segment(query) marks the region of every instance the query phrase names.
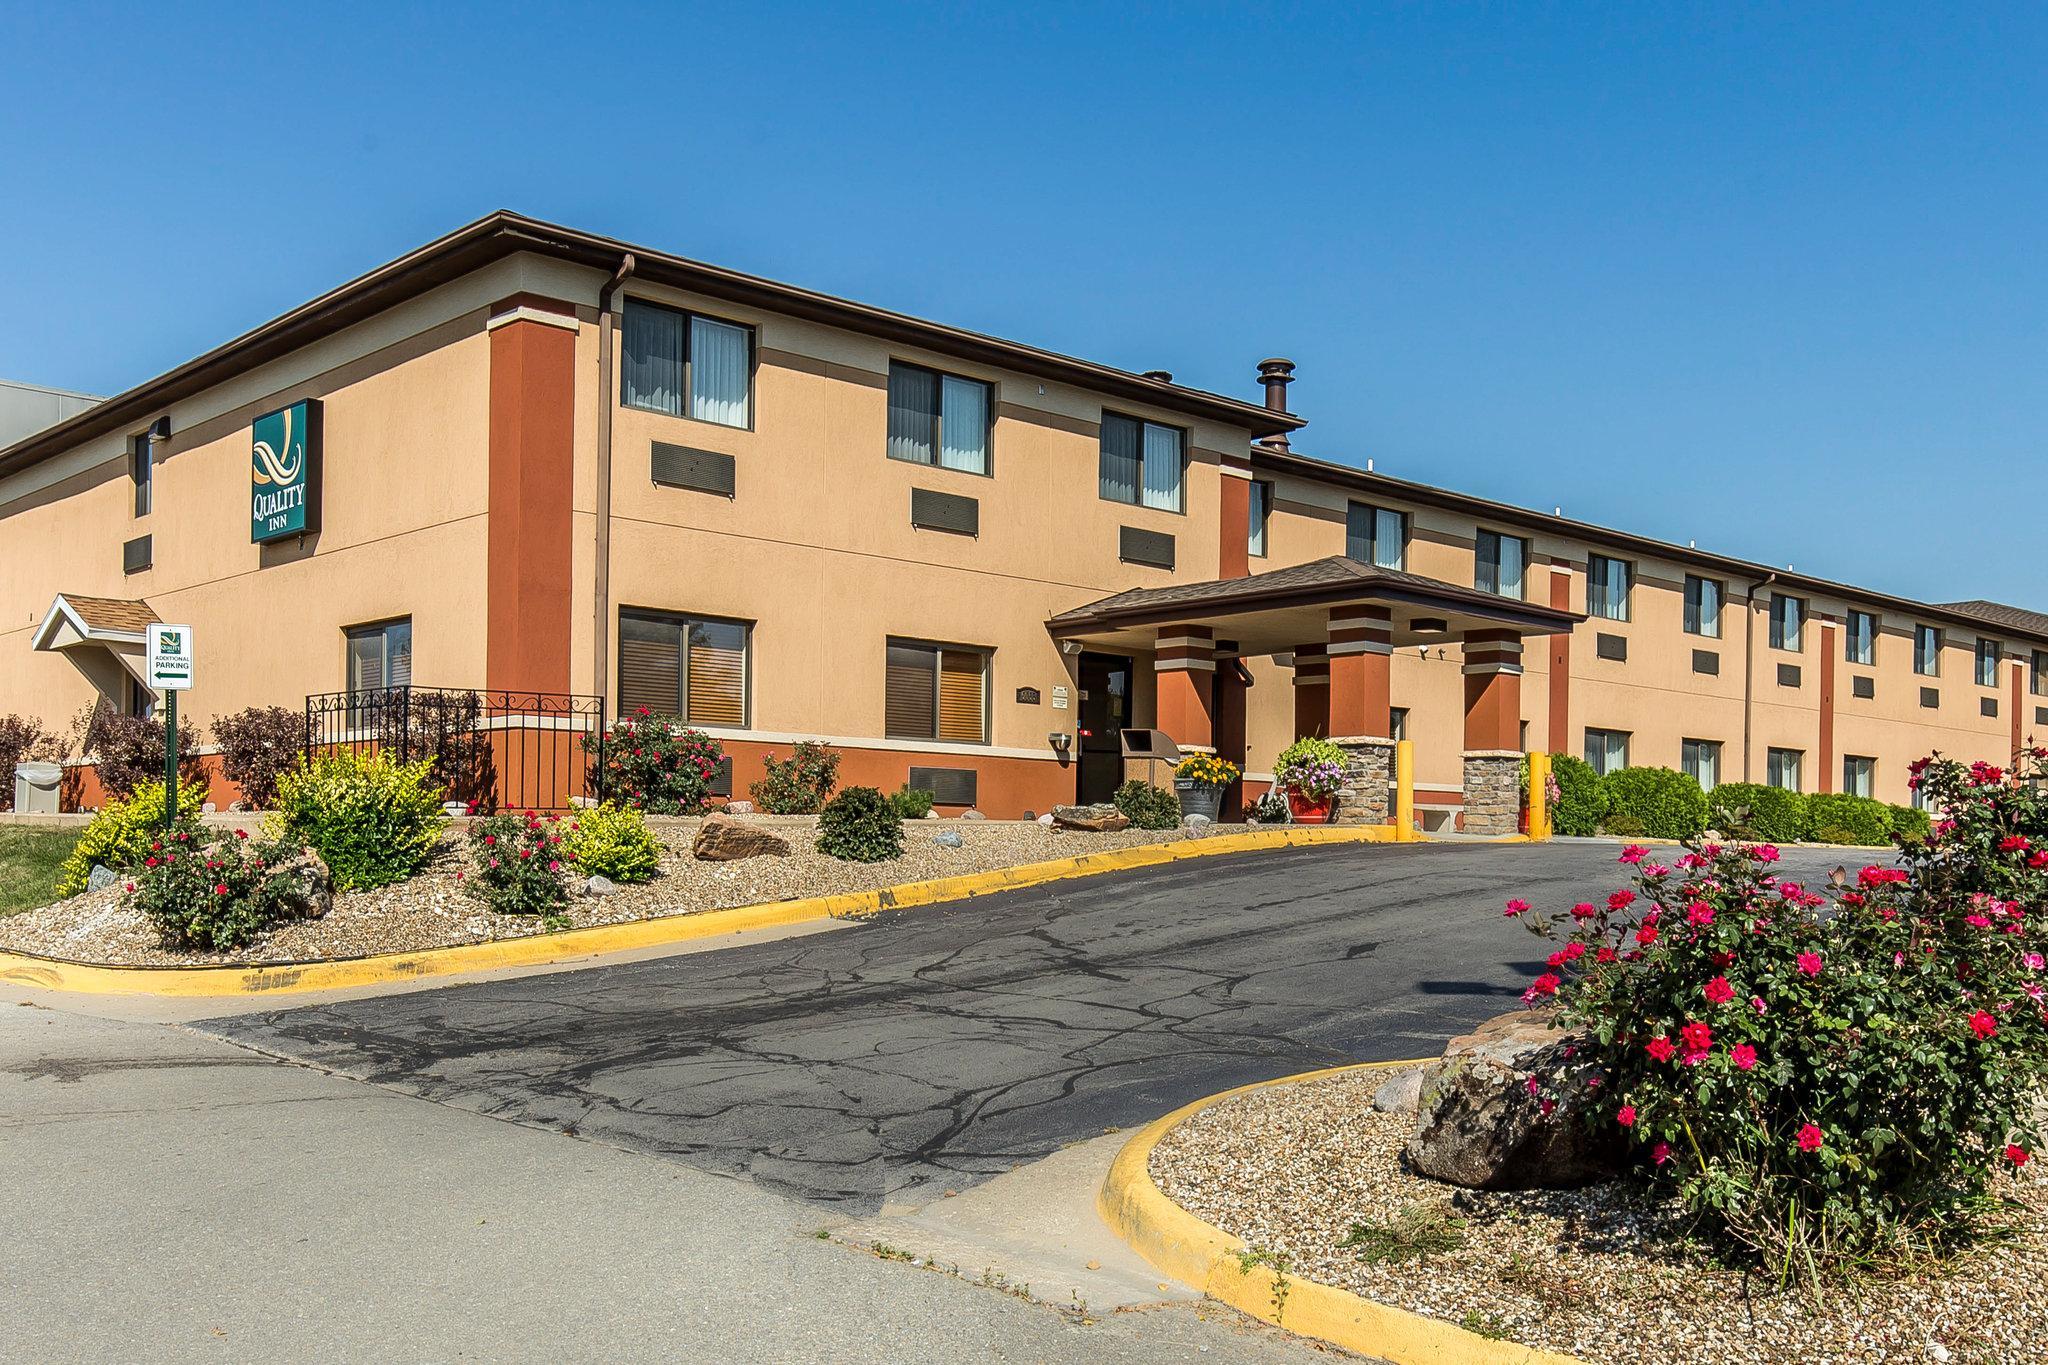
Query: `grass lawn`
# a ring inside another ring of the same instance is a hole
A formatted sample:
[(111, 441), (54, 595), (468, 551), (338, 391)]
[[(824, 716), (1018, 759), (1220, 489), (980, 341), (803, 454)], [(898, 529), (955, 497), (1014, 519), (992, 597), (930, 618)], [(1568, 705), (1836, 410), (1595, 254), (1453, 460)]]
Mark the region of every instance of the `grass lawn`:
[(49, 903), (54, 897), (54, 889), (60, 868), (82, 833), (82, 828), (40, 828), (18, 825), (0, 825), (0, 917)]

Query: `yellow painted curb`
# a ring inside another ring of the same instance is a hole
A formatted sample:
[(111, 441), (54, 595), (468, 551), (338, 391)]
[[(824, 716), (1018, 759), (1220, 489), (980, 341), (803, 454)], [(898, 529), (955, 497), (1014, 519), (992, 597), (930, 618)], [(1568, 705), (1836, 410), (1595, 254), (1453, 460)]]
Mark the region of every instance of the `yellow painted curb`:
[(1135, 846), (1012, 867), (823, 897), (677, 915), (407, 953), (308, 962), (216, 967), (121, 967), (0, 951), (0, 983), (95, 994), (148, 994), (177, 997), (270, 995), (378, 985), (494, 969), (543, 965), (825, 919), (859, 917), (884, 910), (965, 899), (998, 891), (1195, 858), (1296, 846), (1394, 841), (1390, 826), (1290, 826)]
[(1270, 1266), (1246, 1263), (1248, 1244), (1183, 1210), (1159, 1190), (1148, 1172), (1151, 1152), (1170, 1129), (1208, 1107), (1251, 1091), (1357, 1071), (1418, 1064), (1396, 1061), (1329, 1068), (1235, 1088), (1186, 1105), (1141, 1129), (1119, 1152), (1098, 1194), (1097, 1209), (1104, 1222), (1158, 1271), (1248, 1315), (1300, 1334), (1401, 1365), (1583, 1365), (1574, 1357), (1483, 1337), (1454, 1325), (1295, 1276), (1287, 1276), (1284, 1293), (1277, 1293), (1280, 1277)]

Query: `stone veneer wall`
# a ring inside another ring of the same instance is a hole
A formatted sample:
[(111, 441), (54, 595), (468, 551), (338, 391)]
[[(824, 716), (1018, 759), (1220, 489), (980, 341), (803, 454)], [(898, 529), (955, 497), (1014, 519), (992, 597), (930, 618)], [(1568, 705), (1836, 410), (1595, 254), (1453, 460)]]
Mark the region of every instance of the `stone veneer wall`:
[(1346, 755), (1343, 784), (1339, 791), (1334, 823), (1354, 825), (1383, 825), (1391, 822), (1390, 788), (1394, 777), (1394, 741), (1376, 737), (1347, 737), (1332, 740)]
[(1489, 835), (1518, 833), (1521, 804), (1520, 773), (1522, 754), (1514, 751), (1468, 751), (1463, 756), (1463, 828), (1465, 833)]

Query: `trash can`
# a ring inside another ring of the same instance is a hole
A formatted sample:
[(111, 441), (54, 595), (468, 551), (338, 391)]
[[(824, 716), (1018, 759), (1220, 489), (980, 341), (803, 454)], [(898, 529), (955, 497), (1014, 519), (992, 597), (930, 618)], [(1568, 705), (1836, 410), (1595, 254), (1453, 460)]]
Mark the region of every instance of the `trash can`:
[(62, 772), (61, 764), (49, 762), (21, 762), (16, 765), (14, 775), (13, 810), (19, 814), (57, 814), (59, 810), (59, 794)]

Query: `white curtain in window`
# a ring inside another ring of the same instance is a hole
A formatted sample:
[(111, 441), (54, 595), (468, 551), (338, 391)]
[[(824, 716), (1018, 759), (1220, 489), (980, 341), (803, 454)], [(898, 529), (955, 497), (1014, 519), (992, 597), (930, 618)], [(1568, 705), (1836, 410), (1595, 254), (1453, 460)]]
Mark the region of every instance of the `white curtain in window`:
[(1138, 423), (1126, 418), (1106, 416), (1101, 427), (1099, 489), (1102, 498), (1127, 503), (1138, 503), (1139, 446)]
[(1403, 568), (1404, 532), (1402, 513), (1387, 509), (1376, 509), (1374, 514), (1373, 561), (1378, 566), (1399, 569)]
[(1523, 586), (1525, 542), (1518, 538), (1502, 536), (1498, 540), (1497, 584), (1495, 591), (1501, 595), (1513, 598), (1522, 598), (1524, 590)]
[(942, 433), (941, 463), (943, 467), (986, 474), (989, 421), (989, 388), (981, 382), (949, 376), (943, 378)]
[(1143, 504), (1148, 507), (1178, 511), (1181, 506), (1182, 460), (1180, 433), (1175, 429), (1145, 423), (1143, 433)]
[(932, 371), (894, 364), (889, 371), (889, 421), (886, 452), (889, 458), (922, 464), (933, 464), (933, 431), (938, 411), (937, 377)]
[(1268, 485), (1256, 481), (1249, 484), (1248, 499), (1249, 520), (1247, 546), (1249, 555), (1263, 557), (1267, 554), (1266, 541), (1268, 511), (1266, 506)]
[(672, 310), (628, 301), (624, 310), (622, 382), (622, 402), (627, 405), (680, 415), (683, 367), (682, 315)]
[(749, 333), (743, 328), (694, 316), (690, 320), (691, 417), (735, 427), (748, 425)]

